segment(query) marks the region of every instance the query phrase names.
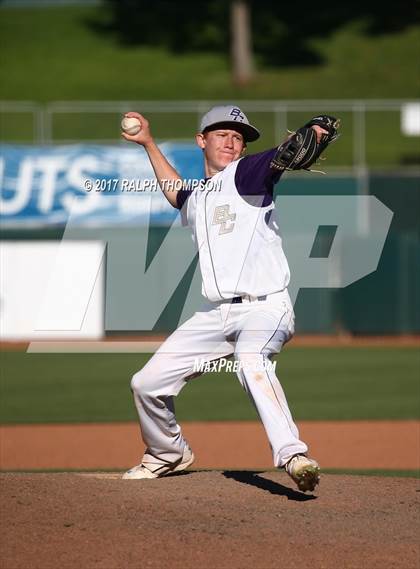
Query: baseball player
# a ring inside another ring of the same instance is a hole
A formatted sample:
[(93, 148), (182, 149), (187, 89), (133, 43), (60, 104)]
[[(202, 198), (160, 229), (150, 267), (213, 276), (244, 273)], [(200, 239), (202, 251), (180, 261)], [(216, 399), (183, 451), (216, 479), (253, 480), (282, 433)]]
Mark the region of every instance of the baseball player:
[(193, 464), (194, 456), (176, 421), (174, 399), (189, 380), (197, 375), (196, 362), (213, 362), (224, 357), (234, 356), (238, 379), (253, 403), (264, 426), (272, 451), (274, 466), (285, 469), (301, 491), (313, 491), (319, 480), (319, 464), (307, 456), (308, 447), (300, 438), (284, 393), (271, 362), (272, 358), (294, 334), (294, 313), (287, 289), (290, 273), (273, 213), (273, 188), (284, 170), (310, 167), (329, 143), (337, 137), (338, 120), (328, 116), (316, 117), (292, 135), (280, 147), (244, 157), (247, 144), (259, 138), (260, 133), (249, 121), (241, 109), (235, 106), (216, 106), (203, 116), (196, 142), (203, 153), (205, 178), (199, 188), (174, 190), (174, 184), (168, 185), (167, 180), (181, 180), (179, 175), (166, 159), (154, 141), (147, 121), (140, 113), (127, 112), (126, 116), (139, 118), (142, 127), (139, 133), (132, 136), (122, 133), (125, 138), (144, 147), (165, 196), (174, 208), (180, 208), (183, 223), (191, 228), (198, 251), (202, 282), (202, 293), (207, 302), (202, 308), (170, 335), (144, 367), (133, 376), (131, 386), (139, 418), (143, 441), (147, 447), (141, 463), (124, 474), (123, 479), (150, 479), (181, 471)]

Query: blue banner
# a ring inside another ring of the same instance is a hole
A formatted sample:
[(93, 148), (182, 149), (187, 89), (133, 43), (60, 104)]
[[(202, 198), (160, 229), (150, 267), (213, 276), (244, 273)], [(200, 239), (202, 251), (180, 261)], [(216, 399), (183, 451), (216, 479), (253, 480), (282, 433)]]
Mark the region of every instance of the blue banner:
[[(167, 225), (176, 220), (178, 213), (167, 201), (158, 187), (146, 153), (139, 145), (127, 145), (105, 146), (80, 144), (76, 145), (43, 147), (0, 145), (0, 219), (2, 227), (64, 226), (68, 221), (74, 224), (83, 226), (121, 224), (141, 225), (151, 223), (155, 225)], [(198, 180), (203, 177), (202, 153), (194, 144), (166, 143), (161, 145), (161, 150), (184, 179)]]

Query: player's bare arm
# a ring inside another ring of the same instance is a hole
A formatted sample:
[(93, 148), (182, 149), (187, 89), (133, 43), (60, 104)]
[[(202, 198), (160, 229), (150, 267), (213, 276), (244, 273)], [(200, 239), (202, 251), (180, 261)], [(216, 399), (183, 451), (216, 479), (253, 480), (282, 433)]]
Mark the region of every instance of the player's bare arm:
[(141, 130), (136, 134), (132, 135), (122, 132), (122, 135), (126, 140), (131, 141), (143, 146), (148, 155), (151, 164), (162, 191), (166, 198), (173, 207), (177, 207), (177, 197), (176, 199), (177, 190), (166, 181), (172, 181), (183, 180), (175, 169), (168, 161), (155, 142), (152, 136), (148, 120), (138, 112), (127, 112), (124, 117), (130, 117), (137, 118), (141, 124)]

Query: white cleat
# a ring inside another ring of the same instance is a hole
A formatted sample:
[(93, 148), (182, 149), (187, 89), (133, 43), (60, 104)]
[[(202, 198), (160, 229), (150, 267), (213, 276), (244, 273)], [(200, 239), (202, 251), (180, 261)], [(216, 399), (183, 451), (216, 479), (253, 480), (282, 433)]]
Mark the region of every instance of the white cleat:
[(320, 468), (318, 464), (315, 460), (309, 458), (301, 454), (299, 454), (292, 457), (285, 466), (285, 470), (297, 485), (299, 489), (304, 492), (309, 491), (313, 491), (320, 481)]
[(195, 458), (193, 452), (186, 445), (183, 456), (179, 461), (172, 463), (161, 464), (151, 463), (142, 463), (139, 465), (135, 466), (126, 472), (122, 477), (122, 479), (155, 479), (170, 474), (183, 471), (193, 463)]

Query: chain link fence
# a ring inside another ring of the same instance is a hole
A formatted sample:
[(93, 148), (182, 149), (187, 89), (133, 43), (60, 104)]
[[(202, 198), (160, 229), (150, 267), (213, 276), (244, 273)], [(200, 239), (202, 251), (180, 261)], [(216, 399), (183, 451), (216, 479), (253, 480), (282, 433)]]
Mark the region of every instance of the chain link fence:
[[(401, 100), (314, 100), (292, 101), (243, 101), (236, 102), (262, 132), (262, 138), (252, 145), (252, 152), (278, 145), (284, 138), (288, 129), (294, 130), (316, 114), (333, 114), (341, 119), (341, 137), (338, 143), (328, 150), (328, 169), (351, 169), (354, 174), (368, 168), (386, 169), (411, 168), (420, 168), (420, 102)], [(159, 141), (192, 141), (202, 114), (215, 104), (229, 104), (222, 101), (86, 101), (74, 102), (58, 101), (42, 105), (32, 102), (2, 101), (0, 105), (0, 139), (2, 143), (17, 144), (35, 144), (39, 145), (84, 143), (107, 144), (124, 143), (120, 137), (120, 127), (121, 115), (130, 110), (137, 110), (149, 119), (155, 138)]]

